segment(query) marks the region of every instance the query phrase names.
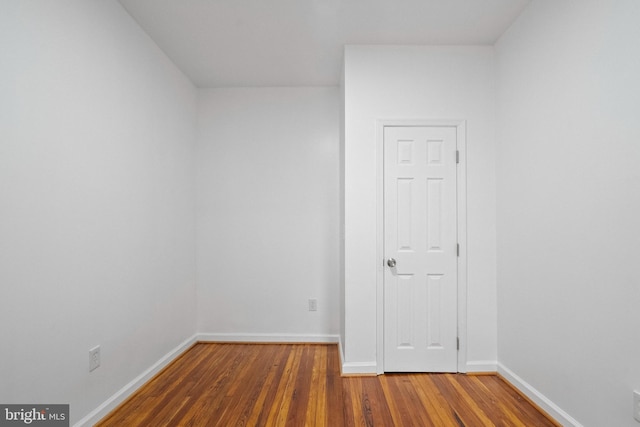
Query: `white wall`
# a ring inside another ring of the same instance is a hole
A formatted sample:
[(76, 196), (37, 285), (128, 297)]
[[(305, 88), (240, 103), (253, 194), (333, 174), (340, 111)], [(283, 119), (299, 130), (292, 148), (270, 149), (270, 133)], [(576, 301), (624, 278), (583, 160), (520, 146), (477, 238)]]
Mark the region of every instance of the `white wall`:
[(640, 323), (640, 265), (638, 259), (640, 191), (640, 3), (634, 0), (600, 1), (534, 0), (497, 45), (499, 79), (498, 218), (498, 292), (499, 362), (584, 426), (637, 426), (632, 416), (632, 389), (640, 390), (640, 342), (636, 328)]
[(345, 317), (344, 357), (346, 365), (352, 368), (376, 372), (376, 271), (380, 261), (376, 256), (376, 186), (377, 182), (376, 119), (467, 119), (468, 265), (468, 318), (467, 357), (470, 370), (495, 370), (496, 356), (496, 302), (495, 251), (494, 66), (493, 48), (488, 47), (349, 46), (345, 50)]
[[(199, 100), (199, 132), (197, 152), (198, 220), (198, 332), (234, 337), (246, 334), (253, 336), (267, 335), (292, 338), (337, 335), (339, 330), (339, 187), (338, 87), (321, 88), (241, 88), (201, 90)], [(308, 312), (308, 298), (318, 299), (318, 312)]]
[[(193, 144), (195, 140), (196, 90), (115, 1), (14, 1), (2, 1), (0, 16), (0, 343), (0, 403), (70, 403), (73, 424), (195, 332), (195, 290)], [(103, 365), (93, 373), (88, 373), (88, 349), (101, 344)]]

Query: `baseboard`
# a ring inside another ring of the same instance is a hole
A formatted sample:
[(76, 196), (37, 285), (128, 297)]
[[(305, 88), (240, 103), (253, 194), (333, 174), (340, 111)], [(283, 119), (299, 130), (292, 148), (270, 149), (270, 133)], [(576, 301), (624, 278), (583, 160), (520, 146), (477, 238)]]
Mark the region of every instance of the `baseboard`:
[[(341, 376), (367, 376), (378, 375), (378, 369), (377, 362), (345, 362), (344, 354), (341, 340), (338, 340), (340, 360), (341, 372)], [(472, 361), (466, 363), (466, 373), (473, 375), (474, 374), (497, 374), (497, 361)]]
[[(355, 375), (377, 375), (377, 362), (344, 362), (344, 353), (342, 353), (342, 343), (339, 341), (341, 362), (341, 375), (346, 376)], [(476, 374), (497, 374), (497, 361), (473, 361), (466, 364), (466, 373), (471, 375)]]
[(373, 362), (341, 362), (341, 376), (377, 376), (377, 364), (374, 360)]
[(90, 413), (74, 424), (74, 427), (92, 426), (104, 417), (124, 401), (155, 375), (166, 367), (189, 348), (197, 342), (196, 334), (186, 340), (170, 351), (154, 364), (118, 391)]
[(338, 346), (339, 364), (341, 377), (343, 374), (343, 370), (342, 366), (344, 362), (344, 354), (341, 336), (339, 336), (338, 339)]
[(466, 364), (466, 373), (471, 375), (476, 374), (483, 373), (481, 374), (489, 373), (493, 373), (493, 374), (497, 373), (497, 361), (468, 361)]
[(584, 427), (578, 421), (573, 418), (540, 392), (501, 363), (498, 363), (497, 366), (499, 375), (517, 389), (534, 404), (563, 426)]
[(201, 342), (238, 342), (261, 343), (339, 343), (339, 335), (324, 335), (320, 334), (316, 335), (296, 334), (259, 334), (237, 333), (198, 333), (196, 336), (196, 341)]
[(377, 376), (377, 362), (344, 362), (341, 366), (341, 376)]

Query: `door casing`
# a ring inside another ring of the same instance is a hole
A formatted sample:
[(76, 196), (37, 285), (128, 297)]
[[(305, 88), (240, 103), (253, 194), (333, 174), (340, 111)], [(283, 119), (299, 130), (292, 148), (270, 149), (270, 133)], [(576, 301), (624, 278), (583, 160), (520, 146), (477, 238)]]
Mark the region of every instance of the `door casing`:
[(466, 120), (432, 120), (410, 119), (405, 120), (391, 119), (381, 120), (376, 122), (376, 160), (377, 164), (376, 201), (376, 225), (377, 229), (376, 246), (376, 300), (377, 358), (376, 362), (378, 374), (384, 374), (384, 190), (384, 128), (390, 126), (450, 126), (456, 128), (457, 145), (459, 153), (459, 163), (457, 169), (457, 224), (458, 242), (460, 249), (457, 266), (458, 284), (457, 302), (458, 313), (457, 317), (459, 345), (457, 372), (466, 372), (467, 324), (467, 236), (466, 197)]

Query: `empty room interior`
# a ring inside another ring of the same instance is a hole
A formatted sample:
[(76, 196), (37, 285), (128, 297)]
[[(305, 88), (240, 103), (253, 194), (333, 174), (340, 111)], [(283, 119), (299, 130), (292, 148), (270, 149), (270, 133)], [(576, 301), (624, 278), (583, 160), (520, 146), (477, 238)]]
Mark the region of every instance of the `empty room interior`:
[(640, 71), (640, 2), (636, 0), (239, 0), (1, 0), (0, 11), (0, 404), (69, 404), (71, 425), (92, 426), (197, 343), (321, 343), (336, 347), (336, 365), (343, 378), (373, 377), (403, 371), (498, 375), (562, 426), (637, 426), (640, 419), (640, 325)]

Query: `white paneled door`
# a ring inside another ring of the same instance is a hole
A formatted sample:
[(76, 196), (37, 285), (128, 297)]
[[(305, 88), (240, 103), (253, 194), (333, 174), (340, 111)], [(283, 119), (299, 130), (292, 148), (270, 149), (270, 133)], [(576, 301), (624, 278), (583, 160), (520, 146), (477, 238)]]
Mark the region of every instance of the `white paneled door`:
[(384, 294), (384, 370), (388, 372), (457, 372), (457, 208), (456, 201), (457, 135), (456, 126), (385, 126), (383, 138), (384, 150), (384, 251), (385, 255)]

